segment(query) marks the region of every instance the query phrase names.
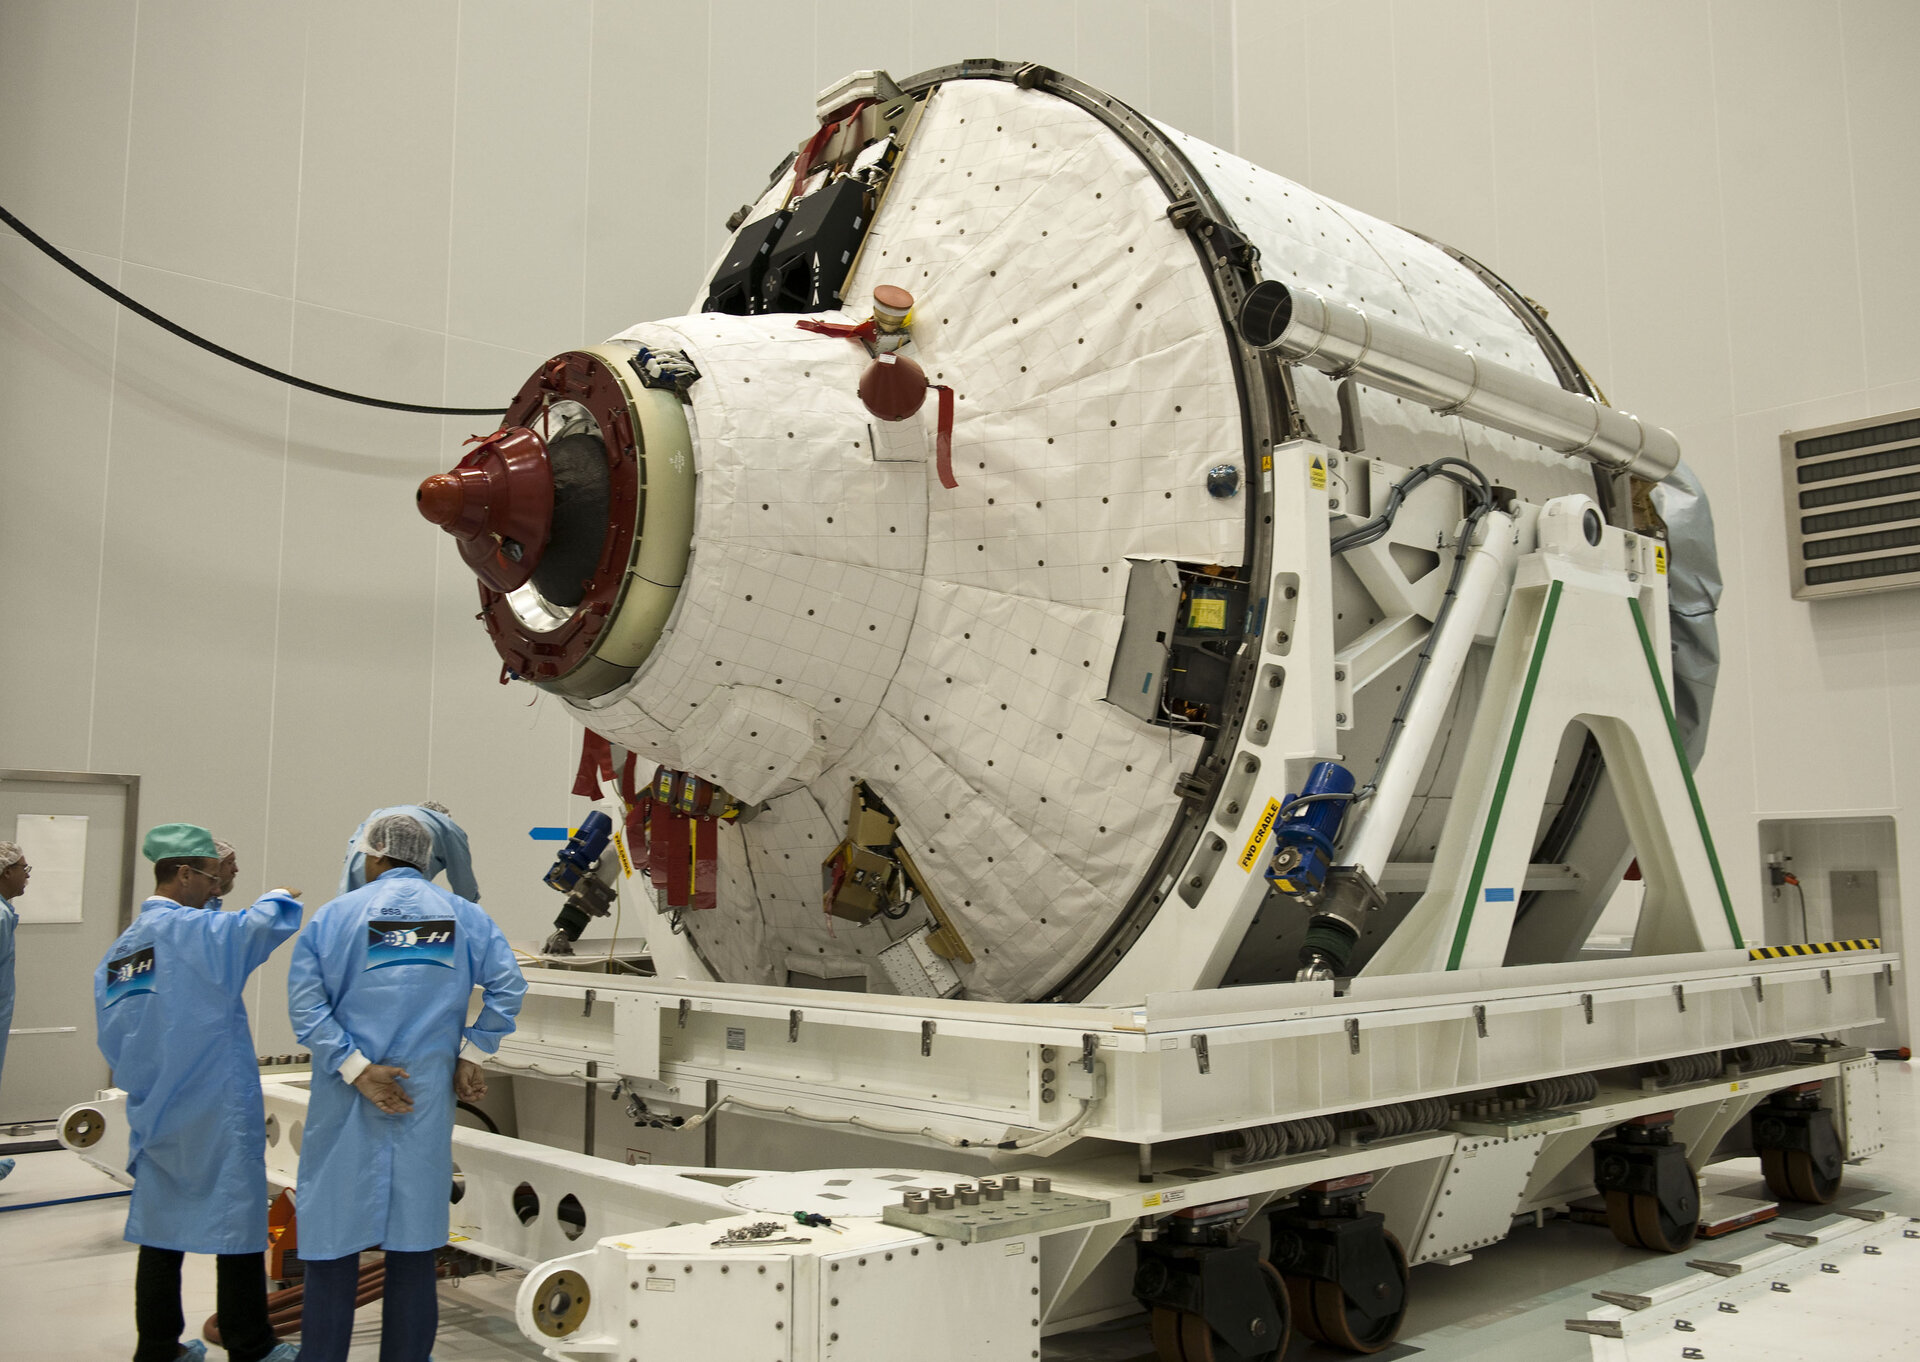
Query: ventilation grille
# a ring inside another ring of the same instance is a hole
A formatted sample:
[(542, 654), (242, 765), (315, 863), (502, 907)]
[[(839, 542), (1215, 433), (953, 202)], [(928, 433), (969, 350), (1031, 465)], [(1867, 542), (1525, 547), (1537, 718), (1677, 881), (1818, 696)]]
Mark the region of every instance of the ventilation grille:
[(1920, 585), (1920, 410), (1783, 435), (1782, 444), (1792, 595), (1798, 599), (1820, 599)]

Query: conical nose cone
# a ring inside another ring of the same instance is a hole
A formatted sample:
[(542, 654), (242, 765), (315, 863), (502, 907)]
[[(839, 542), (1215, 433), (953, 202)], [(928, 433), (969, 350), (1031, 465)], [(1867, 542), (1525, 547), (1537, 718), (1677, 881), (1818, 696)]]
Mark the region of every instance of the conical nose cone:
[(450, 473), (438, 473), (423, 480), (416, 493), (416, 504), (421, 515), (431, 523), (444, 527), (449, 526), (459, 519), (465, 506), (465, 498), (459, 479)]

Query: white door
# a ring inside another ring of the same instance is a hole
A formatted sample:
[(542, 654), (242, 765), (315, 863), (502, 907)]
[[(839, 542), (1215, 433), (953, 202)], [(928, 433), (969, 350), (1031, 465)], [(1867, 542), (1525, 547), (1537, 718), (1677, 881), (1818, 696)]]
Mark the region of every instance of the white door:
[[(138, 788), (134, 778), (53, 772), (0, 771), (0, 840), (15, 840), (19, 817), (86, 818), (84, 855), (77, 866), (80, 878), (79, 921), (36, 921), (35, 888), (42, 890), (41, 910), (55, 897), (55, 864), (29, 853), (37, 873), (17, 905), (23, 917), (16, 931), (16, 1002), (4, 1070), (0, 1075), (0, 1125), (54, 1119), (68, 1106), (90, 1098), (109, 1083), (109, 1070), (95, 1043), (92, 972), (131, 915), (131, 882), (127, 877), (129, 796)], [(80, 825), (67, 821), (64, 829), (70, 836)]]

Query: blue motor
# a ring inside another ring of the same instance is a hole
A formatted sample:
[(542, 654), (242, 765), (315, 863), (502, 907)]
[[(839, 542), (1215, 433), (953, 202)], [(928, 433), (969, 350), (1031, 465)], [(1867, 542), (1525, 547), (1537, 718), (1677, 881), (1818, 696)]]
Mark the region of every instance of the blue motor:
[(557, 891), (569, 893), (575, 889), (583, 876), (591, 873), (606, 851), (613, 829), (612, 819), (604, 812), (596, 810), (589, 813), (561, 851), (545, 877), (545, 883)]
[(1298, 897), (1317, 894), (1323, 886), (1335, 853), (1334, 844), (1350, 803), (1348, 797), (1355, 788), (1355, 778), (1349, 770), (1335, 762), (1318, 762), (1311, 770), (1300, 792), (1288, 800), (1276, 826), (1274, 856), (1266, 876), (1281, 892)]

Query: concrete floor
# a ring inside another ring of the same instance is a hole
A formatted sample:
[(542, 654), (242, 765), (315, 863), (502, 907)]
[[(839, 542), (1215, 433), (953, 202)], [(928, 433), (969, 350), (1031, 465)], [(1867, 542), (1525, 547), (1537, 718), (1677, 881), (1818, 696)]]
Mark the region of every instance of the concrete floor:
[[(0, 1362), (106, 1362), (131, 1356), (134, 1249), (121, 1240), (125, 1197), (13, 1210), (34, 1203), (120, 1190), (113, 1182), (63, 1151), (25, 1155), (0, 1192)], [(1602, 1229), (1556, 1220), (1539, 1229), (1524, 1229), (1457, 1267), (1424, 1265), (1413, 1270), (1411, 1311), (1405, 1338), (1380, 1358), (1420, 1356), (1424, 1362), (1581, 1362), (1591, 1357), (1588, 1338), (1566, 1332), (1562, 1321), (1584, 1313), (1603, 1276), (1609, 1289), (1639, 1291), (1686, 1274), (1682, 1262), (1627, 1249)], [(1888, 1147), (1865, 1163), (1848, 1169), (1839, 1205), (1878, 1205), (1903, 1214), (1920, 1214), (1920, 1079), (1908, 1062), (1878, 1066)], [(541, 1358), (542, 1353), (513, 1326), (510, 1308), (523, 1273), (505, 1272), (442, 1287), (438, 1362)], [(1046, 1362), (1130, 1362), (1153, 1357), (1138, 1323), (1124, 1323), (1048, 1342)], [(183, 1284), (191, 1331), (214, 1309), (213, 1259), (189, 1257)], [(1762, 1196), (1757, 1162), (1736, 1160), (1711, 1170), (1709, 1190)], [(360, 1311), (353, 1362), (376, 1362), (380, 1306)], [(1762, 1240), (1763, 1227), (1716, 1241), (1715, 1257), (1736, 1255)], [(1287, 1362), (1343, 1356), (1297, 1340)], [(1830, 1212), (1795, 1206), (1787, 1216), (1819, 1221)], [(1916, 1323), (1911, 1355), (1920, 1357), (1920, 1323)]]

